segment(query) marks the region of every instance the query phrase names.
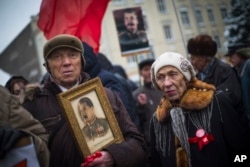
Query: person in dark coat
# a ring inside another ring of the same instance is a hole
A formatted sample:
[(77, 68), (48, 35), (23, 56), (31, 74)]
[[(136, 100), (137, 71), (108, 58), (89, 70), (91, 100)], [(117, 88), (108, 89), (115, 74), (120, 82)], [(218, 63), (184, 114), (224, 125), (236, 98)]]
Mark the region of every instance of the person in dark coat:
[[(151, 66), (155, 59), (149, 58), (141, 61), (138, 65), (139, 73), (143, 83), (141, 87), (140, 87), (134, 91), (133, 92), (133, 98), (135, 99), (137, 108), (137, 112), (139, 116), (141, 129), (145, 139), (148, 148), (150, 151), (151, 143), (149, 129), (150, 125), (150, 121), (163, 95), (163, 93), (157, 89), (154, 88), (152, 83), (151, 76)], [(151, 156), (149, 150), (148, 152), (148, 164), (150, 164), (150, 162)]]
[(243, 108), (242, 95), (240, 82), (236, 72), (229, 64), (223, 62), (217, 58), (215, 56), (217, 52), (217, 44), (212, 38), (212, 37), (206, 34), (202, 34), (188, 40), (187, 48), (190, 55), (190, 61), (197, 72), (196, 77), (201, 80), (207, 83), (215, 85), (216, 89), (224, 91), (230, 98), (233, 105), (238, 111), (241, 116), (246, 114)]
[[(85, 50), (85, 55), (86, 65), (84, 69), (90, 76), (91, 78), (98, 77), (100, 78), (103, 85), (108, 88), (117, 93), (121, 99), (125, 107), (128, 112), (130, 117), (137, 127), (138, 129), (139, 127), (139, 119), (137, 114), (135, 110), (135, 102), (133, 101), (132, 94), (129, 87), (127, 85), (122, 78), (117, 77), (112, 71), (113, 67), (111, 62), (102, 54), (100, 52), (97, 56), (95, 54), (92, 47), (90, 47), (86, 42), (82, 42)], [(99, 61), (100, 57), (102, 57), (102, 61), (101, 62)]]
[(128, 78), (128, 76), (124, 68), (120, 65), (115, 64), (117, 65), (113, 65), (113, 67), (112, 71), (117, 77), (122, 79), (125, 80), (125, 81), (132, 92), (138, 88), (138, 86), (135, 82)]
[(151, 126), (150, 130), (152, 146), (151, 151), (153, 166), (162, 167), (225, 167), (241, 165), (246, 166), (249, 164), (249, 160), (240, 162), (234, 159), (239, 155), (243, 155), (250, 156), (249, 151), (249, 129), (246, 123), (241, 121), (239, 116), (232, 104), (230, 99), (223, 90), (216, 90), (214, 85), (206, 83), (196, 78), (194, 69), (190, 62), (184, 57), (178, 53), (172, 52), (165, 52), (156, 59), (151, 68), (152, 72), (152, 80), (156, 88), (164, 92), (164, 96), (161, 101), (151, 121)]
[(242, 47), (234, 50), (233, 49), (229, 52), (227, 56), (229, 56), (230, 62), (232, 65), (236, 70), (241, 82), (242, 98), (244, 106), (244, 108), (246, 112), (248, 117), (249, 126), (250, 128), (250, 105), (249, 101), (250, 97), (250, 47), (244, 47), (240, 46)]
[[(23, 105), (33, 116), (41, 122), (50, 134), (49, 141), (49, 146), (51, 155), (50, 160), (50, 166), (57, 167), (80, 167), (86, 157), (82, 156), (69, 125), (65, 118), (62, 108), (59, 103), (57, 96), (59, 93), (64, 92), (72, 88), (76, 87), (80, 84), (90, 80), (90, 76), (86, 73), (83, 70), (86, 64), (84, 57), (84, 49), (81, 41), (77, 37), (70, 35), (60, 34), (47, 41), (44, 47), (44, 54), (45, 66), (50, 75), (44, 83), (43, 87), (40, 89), (36, 89), (32, 98), (27, 98)], [(101, 156), (97, 158), (88, 165), (91, 166), (97, 166), (99, 165), (112, 167), (113, 166), (123, 167), (127, 166), (136, 167), (143, 166), (145, 159), (145, 142), (142, 135), (138, 131), (136, 127), (129, 117), (129, 116), (123, 104), (117, 94), (107, 88), (104, 88), (120, 128), (123, 136), (125, 140), (120, 143), (115, 143), (108, 146), (101, 150)]]

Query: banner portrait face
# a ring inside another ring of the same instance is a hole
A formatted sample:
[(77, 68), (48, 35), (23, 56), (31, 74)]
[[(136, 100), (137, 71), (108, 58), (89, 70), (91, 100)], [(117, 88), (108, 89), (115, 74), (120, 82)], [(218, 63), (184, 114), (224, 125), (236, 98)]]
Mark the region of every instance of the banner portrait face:
[(131, 53), (142, 52), (140, 51), (149, 52), (149, 44), (146, 33), (143, 20), (142, 12), (140, 7), (136, 7), (134, 8), (129, 8), (121, 9), (113, 11), (113, 13), (115, 20), (116, 24), (116, 28), (118, 33), (119, 42), (122, 55), (126, 55)]

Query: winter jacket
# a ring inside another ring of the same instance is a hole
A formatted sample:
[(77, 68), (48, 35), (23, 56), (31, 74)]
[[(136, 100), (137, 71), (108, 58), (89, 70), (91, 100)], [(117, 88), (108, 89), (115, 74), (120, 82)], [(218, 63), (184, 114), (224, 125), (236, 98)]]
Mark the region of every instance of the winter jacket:
[(89, 74), (91, 78), (99, 77), (104, 87), (108, 88), (117, 93), (121, 99), (125, 107), (128, 112), (130, 117), (137, 127), (139, 128), (139, 118), (135, 110), (136, 110), (135, 106), (135, 102), (132, 97), (132, 93), (125, 80), (120, 78), (119, 78), (113, 73), (108, 70), (112, 68), (112, 64), (106, 59), (101, 63), (105, 63), (108, 68), (103, 70), (102, 65), (99, 61), (98, 63), (97, 55), (93, 52), (93, 50), (87, 43), (83, 42), (83, 45), (85, 50), (84, 55), (86, 62), (86, 64), (84, 70)]
[[(57, 99), (57, 95), (61, 92), (60, 88), (53, 82), (50, 79), (45, 82), (44, 88), (41, 90), (37, 90), (34, 97), (33, 97), (32, 101), (26, 100), (23, 105), (31, 112), (34, 117), (41, 121), (50, 133), (49, 146), (51, 153), (51, 157), (50, 166), (57, 167), (69, 166), (74, 167), (79, 167), (84, 160), (71, 133), (70, 128), (68, 124), (65, 120), (62, 109)], [(126, 110), (124, 106), (118, 96), (110, 90), (106, 88), (106, 92), (108, 97), (117, 120), (125, 141), (119, 144), (113, 144), (105, 149), (112, 155), (115, 162), (116, 166), (121, 167), (129, 166), (133, 167), (142, 166), (144, 162), (145, 156), (145, 151), (144, 153), (145, 146), (143, 136), (140, 134), (128, 115)], [(84, 83), (90, 79), (89, 75), (83, 72), (80, 83)]]
[[(249, 156), (249, 129), (245, 123), (240, 121), (240, 117), (233, 107), (229, 97), (221, 90), (213, 94), (213, 88), (201, 82), (193, 82), (180, 101), (179, 104), (172, 105), (167, 99), (163, 98), (151, 122), (151, 126), (150, 130), (152, 146), (151, 155), (152, 153), (152, 166), (163, 167), (202, 167), (225, 167), (234, 166), (238, 165), (234, 161), (236, 155), (241, 155), (243, 154)], [(177, 110), (181, 114), (182, 112), (184, 117), (179, 120), (175, 118), (173, 113)], [(186, 139), (185, 137), (185, 133), (177, 133), (182, 131), (182, 128), (177, 128), (173, 125), (177, 125), (177, 127), (185, 127), (186, 131)], [(199, 137), (198, 129), (205, 130), (205, 134)], [(244, 162), (244, 166), (249, 162)]]
[(133, 92), (133, 97), (137, 102), (137, 96), (141, 93), (145, 93), (147, 97), (147, 104), (146, 104), (142, 106), (138, 104), (137, 105), (137, 112), (139, 116), (141, 129), (144, 135), (145, 139), (147, 143), (148, 148), (150, 148), (151, 144), (149, 130), (150, 125), (150, 121), (152, 117), (154, 112), (155, 112), (158, 105), (163, 95), (163, 93), (157, 89), (154, 88), (151, 82), (147, 84), (144, 84), (144, 85)]
[[(240, 104), (241, 105), (242, 105), (241, 94), (241, 88), (239, 80), (235, 71), (232, 67), (216, 58), (214, 58), (213, 61), (214, 61), (212, 64), (208, 73), (203, 81), (208, 83), (211, 84), (215, 85), (216, 89), (224, 91), (230, 98), (232, 103), (235, 108), (238, 108)], [(198, 79), (202, 79), (200, 78), (198, 77)]]
[(16, 98), (9, 93), (8, 90), (0, 86), (0, 104), (1, 108), (0, 113), (0, 128), (7, 127), (13, 128), (20, 131), (27, 136), (31, 136), (35, 147), (37, 156), (41, 167), (48, 167), (49, 163), (49, 151), (47, 147), (48, 137), (48, 135), (45, 129), (40, 123), (39, 121), (33, 118), (31, 114), (22, 107), (17, 98)]
[(249, 125), (250, 128), (250, 105), (249, 101), (250, 97), (250, 59), (249, 59), (243, 64), (242, 64), (240, 69), (239, 70), (239, 74), (238, 72), (241, 81), (242, 95), (243, 102), (244, 104), (245, 110), (247, 113)]

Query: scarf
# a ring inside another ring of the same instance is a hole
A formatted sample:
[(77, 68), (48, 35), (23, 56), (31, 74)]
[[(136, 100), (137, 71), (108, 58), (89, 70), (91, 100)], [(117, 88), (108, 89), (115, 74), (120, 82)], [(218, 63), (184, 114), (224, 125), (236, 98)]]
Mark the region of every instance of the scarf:
[[(166, 154), (165, 149), (167, 144), (166, 141), (169, 141), (169, 145), (171, 140), (167, 140), (167, 137), (171, 138), (170, 135), (172, 130), (176, 138), (175, 139), (176, 157), (177, 167), (191, 167), (190, 152), (190, 148), (188, 140), (188, 135), (186, 127), (185, 118), (182, 110), (187, 110), (191, 112), (195, 110), (196, 111), (204, 111), (204, 109), (208, 108), (212, 101), (215, 90), (215, 86), (205, 83), (195, 78), (190, 81), (188, 85), (187, 90), (182, 97), (178, 104), (173, 104), (164, 96), (161, 100), (160, 104), (158, 106), (155, 114), (155, 118), (153, 120), (156, 137), (156, 145), (157, 149), (161, 151), (165, 157)], [(206, 116), (206, 122), (210, 122), (210, 117)], [(206, 114), (209, 112), (202, 112)], [(210, 126), (206, 128), (210, 128)]]

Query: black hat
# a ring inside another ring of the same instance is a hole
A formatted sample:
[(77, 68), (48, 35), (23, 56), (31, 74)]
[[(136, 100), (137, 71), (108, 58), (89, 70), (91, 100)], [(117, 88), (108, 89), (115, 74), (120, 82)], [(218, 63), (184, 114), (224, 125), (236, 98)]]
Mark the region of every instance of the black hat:
[(146, 60), (142, 60), (139, 64), (139, 70), (142, 70), (142, 68), (148, 65), (152, 65), (155, 60), (156, 59), (144, 59)]

